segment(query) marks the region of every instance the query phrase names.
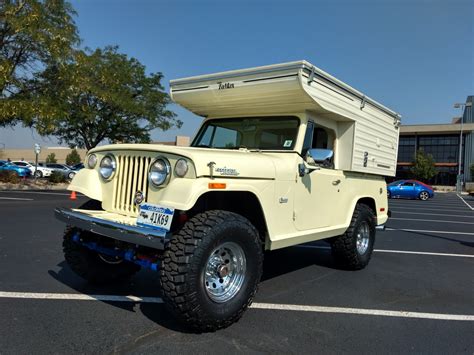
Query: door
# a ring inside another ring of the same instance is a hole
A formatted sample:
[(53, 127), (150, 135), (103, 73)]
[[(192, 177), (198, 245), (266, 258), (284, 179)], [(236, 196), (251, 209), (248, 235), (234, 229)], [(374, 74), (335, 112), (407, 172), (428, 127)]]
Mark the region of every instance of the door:
[[(345, 183), (345, 177), (342, 171), (333, 169), (320, 167), (319, 169), (306, 174), (302, 177), (298, 177), (296, 183), (294, 203), (294, 219), (295, 227), (299, 230), (307, 230), (331, 226), (342, 223), (345, 217), (343, 205), (341, 198)], [(305, 157), (308, 149), (312, 148), (329, 149), (333, 149), (333, 143), (334, 133), (324, 127), (318, 126), (313, 121), (308, 121), (305, 139), (303, 145), (302, 156)]]
[(297, 186), (295, 190), (294, 209), (294, 219), (295, 227), (299, 230), (306, 230), (326, 227), (342, 223), (344, 217), (341, 196), (341, 192), (344, 187), (344, 182), (345, 178), (342, 171), (330, 169), (322, 169), (311, 172), (303, 177), (298, 177)]
[(400, 197), (411, 198), (415, 196), (415, 184), (411, 182), (405, 182), (400, 185), (399, 192)]

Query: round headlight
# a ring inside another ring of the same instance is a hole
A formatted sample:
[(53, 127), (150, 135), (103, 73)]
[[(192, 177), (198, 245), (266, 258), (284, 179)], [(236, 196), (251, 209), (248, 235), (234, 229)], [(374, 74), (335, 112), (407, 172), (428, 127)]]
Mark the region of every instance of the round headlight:
[(183, 159), (179, 159), (176, 163), (174, 170), (175, 174), (179, 177), (184, 177), (186, 174), (188, 170), (188, 165), (187, 161)]
[(160, 158), (154, 161), (151, 165), (149, 171), (149, 179), (155, 186), (159, 186), (164, 184), (168, 179), (170, 171), (170, 166), (167, 160)]
[(99, 171), (101, 176), (105, 179), (110, 179), (115, 171), (116, 167), (116, 162), (113, 156), (109, 155), (107, 155), (101, 160), (100, 167)]
[(87, 163), (88, 168), (92, 169), (96, 166), (97, 162), (97, 156), (95, 154), (91, 154), (88, 156)]

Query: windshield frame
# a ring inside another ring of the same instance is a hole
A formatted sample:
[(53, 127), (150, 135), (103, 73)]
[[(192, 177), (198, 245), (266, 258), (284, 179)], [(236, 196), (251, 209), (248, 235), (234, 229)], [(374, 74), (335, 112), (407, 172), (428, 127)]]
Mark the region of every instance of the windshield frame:
[[(299, 116), (293, 115), (274, 115), (270, 116), (246, 116), (238, 117), (210, 118), (203, 122), (194, 138), (189, 146), (194, 148), (215, 149), (220, 149), (218, 150), (226, 149), (230, 150), (243, 149), (247, 149), (250, 151), (273, 151), (290, 152), (294, 152), (296, 148), (299, 134), (299, 130), (301, 125), (301, 120)], [(200, 147), (195, 144), (201, 139), (210, 123), (215, 122), (230, 120), (241, 120), (250, 119), (281, 119), (294, 120), (296, 123), (295, 132), (295, 136), (293, 141), (291, 147), (285, 149), (265, 148), (247, 147), (243, 146), (230, 148), (222, 147)]]

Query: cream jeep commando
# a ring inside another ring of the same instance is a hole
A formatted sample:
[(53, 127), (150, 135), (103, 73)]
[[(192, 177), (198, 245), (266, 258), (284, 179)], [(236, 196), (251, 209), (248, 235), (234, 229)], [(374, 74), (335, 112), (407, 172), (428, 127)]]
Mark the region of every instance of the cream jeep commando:
[(196, 114), (205, 118), (190, 147), (179, 147), (150, 144), (120, 144), (96, 147), (87, 154), (86, 165), (72, 180), (69, 189), (87, 195), (91, 200), (78, 209), (55, 209), (56, 216), (68, 225), (63, 242), (65, 258), (74, 272), (91, 281), (100, 283), (127, 279), (141, 268), (148, 268), (159, 272), (163, 300), (180, 320), (198, 331), (211, 331), (228, 326), (239, 319), (252, 302), (262, 272), (263, 252), (323, 239), (330, 241), (334, 258), (347, 269), (363, 269), (371, 258), (377, 226), (382, 229), (388, 218), (387, 192), (384, 176), (393, 176), (396, 168), (400, 115), (305, 61), (281, 64), (205, 75), (170, 81), (173, 100)]

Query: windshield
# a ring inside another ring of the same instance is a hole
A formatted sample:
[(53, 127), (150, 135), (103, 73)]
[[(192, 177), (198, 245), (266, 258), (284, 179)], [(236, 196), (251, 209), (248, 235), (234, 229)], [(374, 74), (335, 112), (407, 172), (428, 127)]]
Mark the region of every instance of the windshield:
[(221, 119), (215, 119), (207, 121), (201, 128), (191, 146), (196, 147), (201, 147), (225, 149), (237, 149), (241, 148), (265, 150), (292, 150), (296, 144), (296, 140), (299, 123), (299, 119), (295, 117), (252, 117)]

